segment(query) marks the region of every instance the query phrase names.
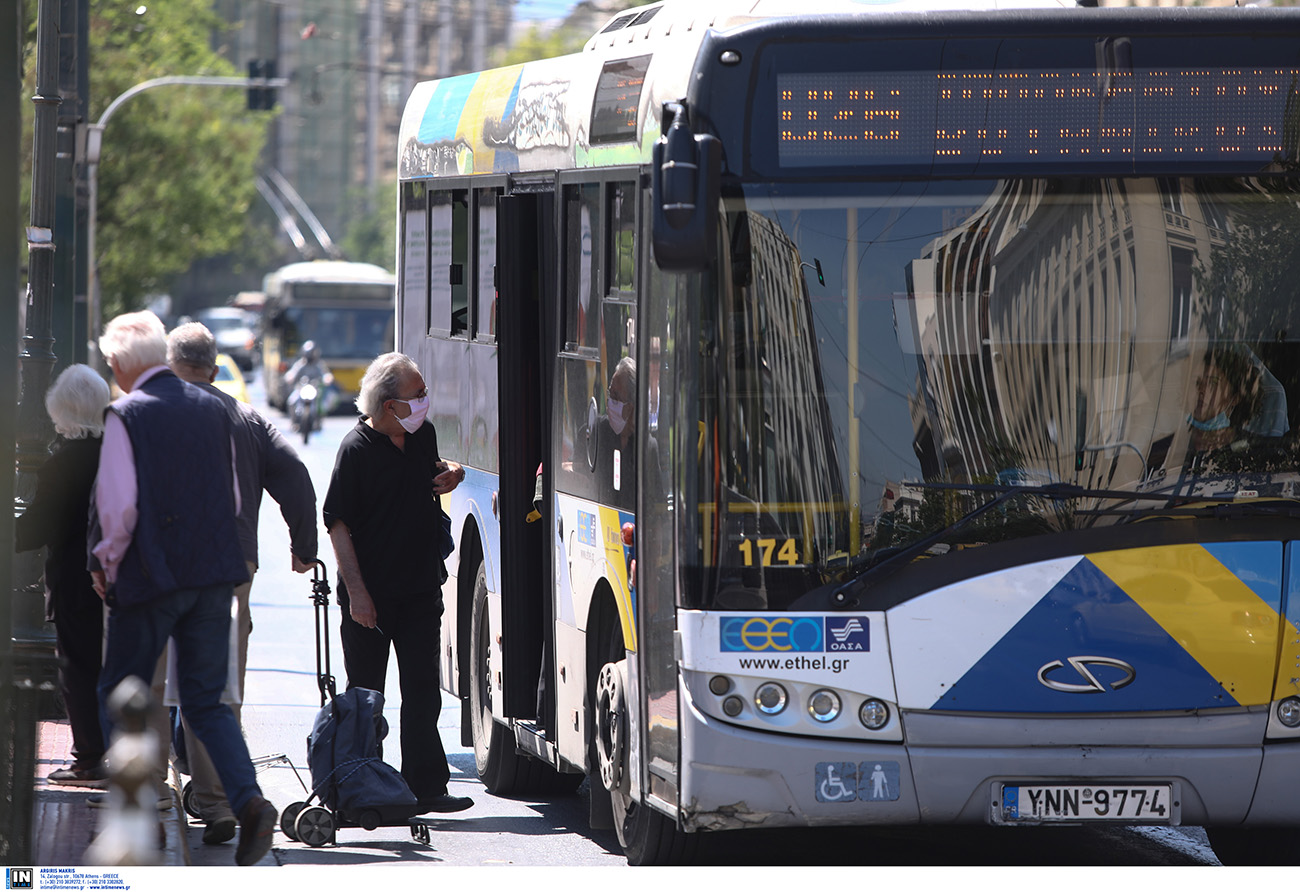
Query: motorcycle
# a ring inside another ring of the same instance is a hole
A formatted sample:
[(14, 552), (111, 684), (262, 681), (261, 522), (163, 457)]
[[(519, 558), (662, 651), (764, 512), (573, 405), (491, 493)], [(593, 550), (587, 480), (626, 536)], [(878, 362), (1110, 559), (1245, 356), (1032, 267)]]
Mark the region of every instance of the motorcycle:
[(321, 403), (325, 384), (310, 378), (303, 378), (296, 382), (289, 400), (290, 416), (294, 430), (301, 434), (304, 445), (308, 443), (312, 432), (321, 428)]

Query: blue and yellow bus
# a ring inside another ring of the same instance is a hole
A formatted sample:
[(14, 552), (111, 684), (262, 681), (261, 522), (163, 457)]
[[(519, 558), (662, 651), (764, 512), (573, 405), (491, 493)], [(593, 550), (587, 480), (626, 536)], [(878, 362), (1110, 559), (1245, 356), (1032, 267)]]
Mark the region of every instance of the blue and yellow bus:
[(707, 831), (838, 825), (1202, 825), (1225, 863), (1294, 859), (1300, 768), (1300, 416), (1300, 12), (1289, 8), (1103, 9), (1023, 3), (828, 2), (794, 15), (788, 2), (663, 2), (619, 13), (576, 55), (419, 84), (405, 111), (400, 137), (397, 344), (422, 366), (443, 451), (469, 471), (448, 505), (457, 540), (445, 589), (443, 684), (463, 699), (463, 735), (491, 792), (562, 792), (591, 777), (593, 826), (613, 826), (633, 863), (684, 861)]
[(380, 266), (363, 262), (336, 260), (315, 260), (291, 263), (266, 275), (263, 282), (264, 302), (261, 325), (261, 357), (268, 403), (283, 411), (290, 394), (284, 376), (299, 355), (303, 343), (313, 341), (332, 374), (343, 402), (356, 398), (364, 370), (376, 356), (394, 349), (394, 292), (396, 277)]

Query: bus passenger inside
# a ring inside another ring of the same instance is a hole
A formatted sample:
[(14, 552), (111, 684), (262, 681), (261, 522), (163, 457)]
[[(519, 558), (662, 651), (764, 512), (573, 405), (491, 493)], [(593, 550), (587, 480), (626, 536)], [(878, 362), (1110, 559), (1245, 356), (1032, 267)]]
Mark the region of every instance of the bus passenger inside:
[[(609, 384), (605, 414), (598, 416), (589, 433), (594, 439), (594, 448), (588, 454), (603, 500), (631, 510), (635, 510), (635, 484), (637, 479), (636, 422), (636, 364), (633, 358), (625, 356), (616, 365)], [(656, 442), (652, 439), (647, 442), (647, 455), (654, 468), (658, 467)]]

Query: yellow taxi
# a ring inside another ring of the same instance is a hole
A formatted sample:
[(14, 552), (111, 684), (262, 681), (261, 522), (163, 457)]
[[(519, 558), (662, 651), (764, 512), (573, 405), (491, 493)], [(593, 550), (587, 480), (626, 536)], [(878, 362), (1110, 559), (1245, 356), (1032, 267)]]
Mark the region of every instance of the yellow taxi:
[(212, 385), (240, 401), (247, 403), (249, 398), (245, 380), (238, 366), (232, 357), (224, 353), (219, 353), (216, 358), (216, 376)]

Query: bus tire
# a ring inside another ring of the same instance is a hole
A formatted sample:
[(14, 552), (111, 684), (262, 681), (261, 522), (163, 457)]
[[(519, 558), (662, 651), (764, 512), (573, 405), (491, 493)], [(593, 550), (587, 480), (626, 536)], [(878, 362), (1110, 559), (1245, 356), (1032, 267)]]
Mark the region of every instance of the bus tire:
[[(593, 705), (591, 752), (592, 796), (603, 794), (608, 800), (617, 836), (630, 865), (681, 865), (693, 863), (698, 847), (698, 835), (681, 832), (673, 820), (644, 803), (640, 803), (629, 797), (630, 784), (628, 748), (636, 743), (625, 736), (630, 725), (625, 694), (627, 655), (616, 611), (606, 609), (597, 614), (601, 646), (598, 652), (606, 661), (595, 675), (588, 701)], [(600, 713), (616, 707), (623, 713), (611, 718)], [(612, 756), (622, 763), (614, 767), (606, 764)], [(607, 785), (612, 782), (618, 789), (610, 790)]]
[(1269, 827), (1248, 827), (1235, 826), (1231, 827), (1205, 827), (1209, 843), (1222, 864), (1226, 866), (1291, 866), (1300, 863), (1300, 856), (1294, 848), (1295, 828)]
[(492, 712), (493, 670), (490, 660), (492, 635), (488, 608), (485, 569), (480, 560), (476, 577), (472, 604), (470, 670), (470, 704), (471, 734), (477, 773), (489, 792), (499, 796), (573, 793), (581, 782), (582, 776), (561, 773), (543, 762), (516, 750), (513, 735), (508, 727), (494, 720)]
[(694, 863), (698, 847), (699, 835), (681, 832), (669, 817), (643, 803), (631, 805), (622, 819), (622, 829), (619, 834), (627, 861), (632, 865), (688, 865)]

